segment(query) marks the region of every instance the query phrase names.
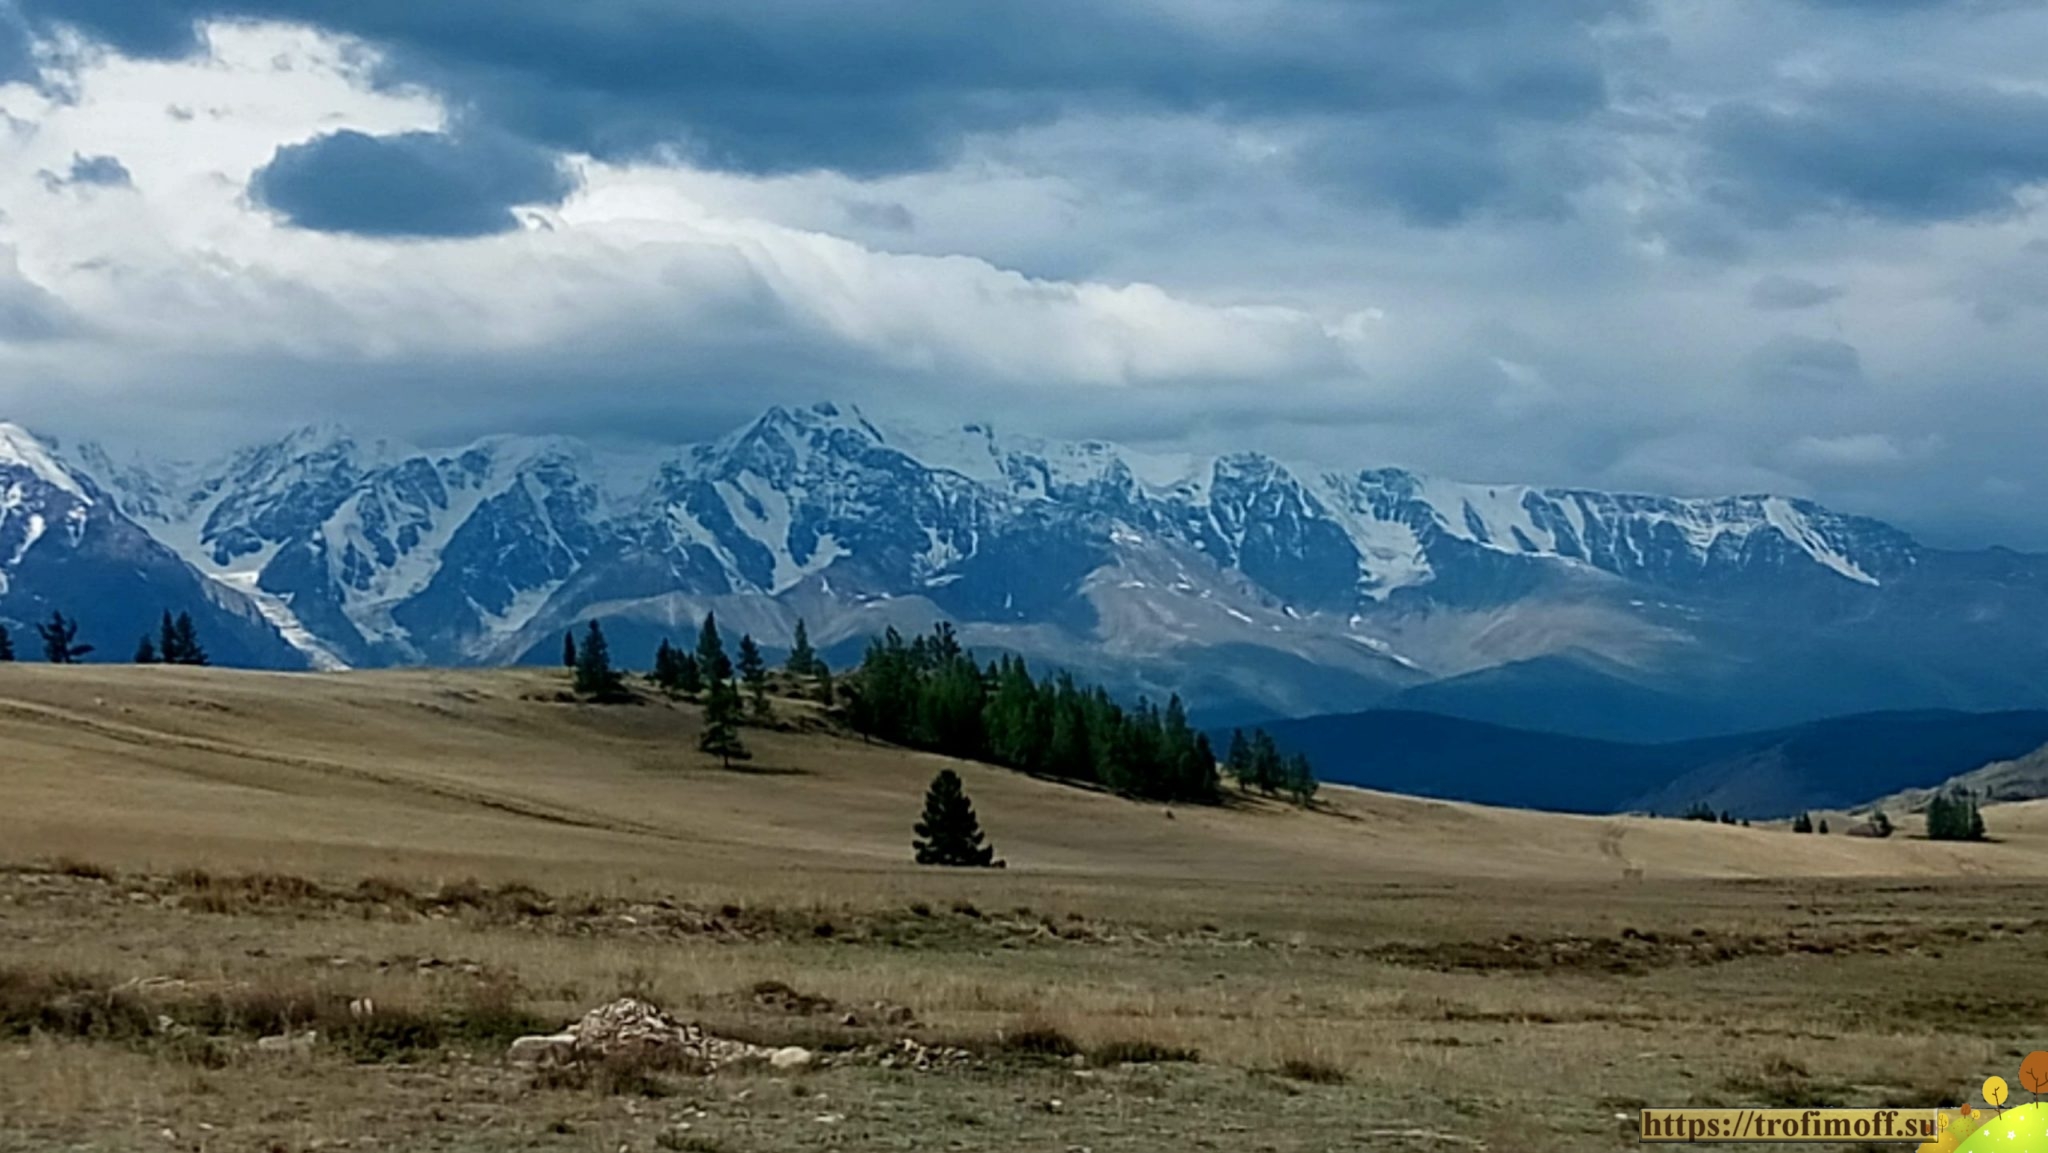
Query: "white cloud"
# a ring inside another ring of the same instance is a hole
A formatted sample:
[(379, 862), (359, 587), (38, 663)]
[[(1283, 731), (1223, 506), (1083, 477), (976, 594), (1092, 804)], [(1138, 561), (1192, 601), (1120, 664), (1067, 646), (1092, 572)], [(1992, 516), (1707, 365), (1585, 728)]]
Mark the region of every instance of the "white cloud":
[[(0, 89), (0, 410), (80, 432), (271, 427), (286, 420), (339, 417), (405, 436), (551, 427), (669, 436), (774, 400), (839, 399), (977, 417), (1058, 434), (1114, 435), (1162, 447), (1257, 448), (1340, 463), (1402, 464), (1475, 479), (1714, 492), (1783, 489), (1950, 534), (1948, 540), (2048, 545), (2048, 532), (2024, 501), (1983, 501), (1984, 475), (2017, 492), (2048, 494), (2046, 329), (2037, 324), (2048, 226), (2035, 188), (2012, 215), (1938, 222), (1819, 217), (1764, 233), (1723, 207), (1699, 174), (1697, 127), (1717, 105), (1901, 69), (1892, 23), (1843, 11), (1738, 0), (1668, 5), (1604, 40), (1613, 107), (1569, 130), (1598, 164), (1562, 216), (1484, 212), (1428, 228), (1303, 181), (1290, 161), (1334, 116), (1222, 116), (1199, 104), (1092, 105), (965, 139), (945, 164), (864, 181), (824, 170), (768, 177), (575, 157), (583, 189), (513, 233), (458, 241), (382, 241), (292, 229), (248, 201), (247, 179), (282, 146), (348, 127), (371, 135), (451, 128), (457, 95), (374, 86), (365, 77), (374, 47), (283, 24), (214, 24), (209, 58), (165, 63), (83, 53), (62, 100), (20, 85)], [(1920, 39), (1912, 71), (2014, 82), (2036, 14), (1902, 18)], [(81, 156), (114, 158), (134, 185), (48, 187)]]
[[(691, 171), (582, 164), (586, 189), (558, 211), (531, 212), (527, 229), (465, 241), (394, 243), (291, 229), (247, 203), (244, 181), (281, 145), (345, 126), (371, 134), (440, 127), (446, 113), (426, 94), (369, 91), (361, 77), (362, 49), (293, 27), (216, 25), (211, 60), (182, 63), (133, 62), (110, 56), (81, 73), (71, 103), (10, 90), (6, 105), (33, 128), (8, 143), (0, 187), (0, 241), (19, 246), (24, 275), (93, 321), (100, 347), (50, 353), (50, 371), (92, 363), (137, 391), (183, 384), (160, 378), (158, 357), (383, 365), (484, 363), (571, 346), (660, 352), (685, 365), (695, 349), (735, 339), (814, 342), (847, 358), (912, 375), (1021, 387), (1120, 387), (1344, 372), (1351, 338), (1302, 308), (1194, 302), (1145, 283), (1106, 284), (1029, 278), (974, 257), (880, 252), (840, 237), (745, 215), (729, 200), (718, 212), (692, 195), (707, 182)], [(82, 150), (115, 156), (133, 172), (133, 189), (60, 197), (26, 175)], [(449, 384), (488, 405), (493, 384), (484, 378)], [(287, 380), (248, 383), (257, 407)]]

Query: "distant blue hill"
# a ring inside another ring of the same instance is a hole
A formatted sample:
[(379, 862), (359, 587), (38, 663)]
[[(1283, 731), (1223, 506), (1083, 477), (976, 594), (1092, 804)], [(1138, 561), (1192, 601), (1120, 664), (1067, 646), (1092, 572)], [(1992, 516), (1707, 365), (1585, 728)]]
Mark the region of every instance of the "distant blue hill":
[(1631, 743), (1523, 729), (1415, 710), (1378, 710), (1273, 722), (1265, 725), (1285, 751), (1308, 754), (1325, 780), (1413, 795), (1555, 811), (1589, 813), (1640, 811), (1677, 815), (1699, 803), (1740, 818), (1777, 818), (1812, 809), (1845, 808), (1904, 789), (1928, 787), (1990, 762), (2020, 756), (2048, 744), (2048, 710), (1978, 713), (1932, 710), (1864, 713), (1776, 729), (1677, 742)]

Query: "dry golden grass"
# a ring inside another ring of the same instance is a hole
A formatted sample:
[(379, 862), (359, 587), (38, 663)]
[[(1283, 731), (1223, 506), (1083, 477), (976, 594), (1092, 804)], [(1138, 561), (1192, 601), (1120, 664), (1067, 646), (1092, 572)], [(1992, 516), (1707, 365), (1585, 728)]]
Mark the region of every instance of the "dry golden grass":
[[(377, 1141), (381, 1147), (619, 1149), (953, 1148), (1588, 1149), (1632, 1146), (1613, 1114), (1640, 1105), (1830, 1098), (1856, 1103), (1953, 1096), (2041, 1038), (2035, 886), (2048, 868), (2048, 805), (1995, 808), (1991, 846), (1813, 837), (1688, 822), (1560, 817), (1333, 790), (1322, 813), (1262, 802), (1172, 812), (976, 765), (958, 765), (1007, 871), (928, 870), (909, 864), (909, 829), (939, 758), (846, 740), (807, 706), (784, 702), (789, 731), (747, 733), (756, 761), (729, 773), (695, 752), (696, 710), (663, 702), (604, 708), (562, 703), (554, 671), (272, 675), (210, 670), (0, 665), (0, 860), (28, 870), (0, 873), (0, 976), (16, 975), (17, 1004), (40, 1005), (33, 982), (68, 974), (98, 990), (150, 978), (148, 1012), (218, 1024), (218, 1045), (195, 1055), (140, 1036), (72, 1036), (61, 1015), (9, 1033), (0, 996), (0, 1148), (315, 1148)], [(497, 1059), (505, 1021), (559, 1021), (629, 989), (738, 1037), (834, 1047), (912, 1035), (971, 1044), (989, 1056), (964, 1074), (839, 1068), (794, 1079), (742, 1072), (668, 1083), (652, 1100), (540, 1085)], [(311, 1054), (254, 1053), (248, 1035), (276, 1023), (247, 1005), (289, 1006), (333, 1035)], [(398, 1049), (352, 1036), (337, 1014), (358, 997), (434, 1029)], [(1079, 1072), (1053, 1052), (1068, 1044), (1098, 1059)], [(779, 981), (803, 996), (767, 1003), (752, 991)], [(194, 1006), (208, 995), (244, 1008), (212, 1018)]]

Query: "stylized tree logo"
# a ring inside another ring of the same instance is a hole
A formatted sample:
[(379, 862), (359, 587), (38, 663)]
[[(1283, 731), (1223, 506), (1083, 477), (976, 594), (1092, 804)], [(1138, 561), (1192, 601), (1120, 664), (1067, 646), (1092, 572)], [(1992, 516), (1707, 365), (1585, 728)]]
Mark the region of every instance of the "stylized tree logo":
[(1995, 1109), (2002, 1108), (2008, 1096), (2008, 1084), (2001, 1078), (1995, 1075), (1990, 1077), (1984, 1082), (1982, 1090), (1985, 1101)]
[(2032, 1095), (2037, 1104), (2041, 1094), (2048, 1091), (2048, 1051), (2037, 1050), (2029, 1054), (2021, 1064), (2019, 1072), (2019, 1084)]

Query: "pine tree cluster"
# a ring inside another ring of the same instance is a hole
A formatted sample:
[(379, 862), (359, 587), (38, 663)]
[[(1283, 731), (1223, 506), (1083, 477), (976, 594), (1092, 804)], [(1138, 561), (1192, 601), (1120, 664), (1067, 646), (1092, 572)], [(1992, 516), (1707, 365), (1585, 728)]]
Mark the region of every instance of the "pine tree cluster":
[(671, 697), (678, 695), (694, 699), (703, 691), (702, 675), (695, 656), (672, 645), (668, 638), (663, 638), (657, 649), (650, 677), (654, 684)]
[(1154, 800), (1205, 803), (1219, 798), (1217, 764), (1207, 736), (1193, 729), (1177, 696), (1163, 710), (1146, 701), (1129, 710), (1114, 703), (1102, 687), (1081, 688), (1068, 673), (1036, 680), (1023, 660), (1006, 656), (985, 666), (960, 645), (952, 626), (941, 623), (929, 635), (907, 642), (894, 628), (872, 642), (846, 691), (848, 723), (865, 735), (903, 745), (1061, 778), (1097, 783), (1123, 794)]
[(197, 666), (208, 665), (209, 659), (197, 636), (196, 629), (189, 613), (181, 612), (175, 618), (167, 610), (163, 613), (157, 635), (144, 634), (139, 641), (133, 663), (142, 664), (158, 663)]
[(1930, 839), (1949, 841), (1981, 841), (1986, 839), (1987, 831), (1976, 796), (1966, 790), (1958, 788), (1939, 793), (1929, 801), (1927, 812), (1927, 834)]
[(1299, 804), (1309, 805), (1319, 786), (1311, 765), (1305, 755), (1283, 756), (1269, 733), (1262, 729), (1254, 729), (1249, 737), (1240, 729), (1233, 731), (1224, 766), (1241, 790), (1248, 792), (1255, 789), (1269, 797), (1284, 792)]

